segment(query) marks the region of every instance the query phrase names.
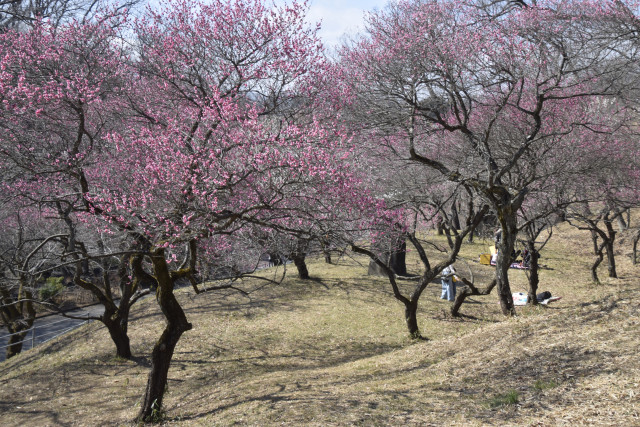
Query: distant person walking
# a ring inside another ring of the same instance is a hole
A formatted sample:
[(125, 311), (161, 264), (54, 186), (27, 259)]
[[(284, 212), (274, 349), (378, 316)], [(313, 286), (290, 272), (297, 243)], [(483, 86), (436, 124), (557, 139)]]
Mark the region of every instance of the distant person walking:
[(446, 299), (452, 302), (455, 300), (456, 293), (455, 284), (453, 279), (456, 272), (454, 266), (450, 265), (443, 270), (441, 274), (442, 292), (441, 299)]

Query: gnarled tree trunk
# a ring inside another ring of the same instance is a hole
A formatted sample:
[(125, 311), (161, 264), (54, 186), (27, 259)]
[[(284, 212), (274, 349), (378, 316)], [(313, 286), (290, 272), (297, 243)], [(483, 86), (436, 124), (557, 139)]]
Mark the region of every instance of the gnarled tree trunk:
[(461, 277), (460, 279), (466, 286), (462, 287), (457, 293), (456, 298), (454, 302), (451, 306), (450, 311), (451, 316), (456, 317), (460, 317), (459, 311), (466, 298), (473, 295), (481, 296), (482, 295), (488, 295), (493, 289), (496, 285), (496, 279), (494, 279), (483, 289), (478, 289), (475, 285), (465, 278)]
[(508, 273), (511, 263), (511, 255), (514, 249), (517, 232), (517, 222), (516, 213), (512, 208), (508, 207), (501, 211), (498, 215), (501, 225), (502, 234), (501, 239), (497, 246), (498, 252), (496, 263), (496, 284), (503, 314), (507, 316), (513, 316), (516, 314), (511, 290), (510, 286)]
[(293, 253), (292, 256), (293, 262), (297, 269), (299, 278), (305, 280), (310, 278), (307, 266), (305, 260), (306, 256), (302, 253)]
[(147, 272), (142, 273), (142, 256), (135, 255), (129, 260), (133, 279), (129, 278), (129, 273), (126, 266), (128, 256), (123, 256), (120, 262), (120, 268), (118, 273), (120, 282), (119, 286), (121, 293), (120, 301), (117, 303), (111, 291), (111, 284), (106, 265), (103, 269), (103, 289), (92, 283), (81, 278), (79, 268), (76, 272), (74, 279), (75, 284), (91, 292), (104, 307), (104, 313), (95, 319), (100, 321), (105, 325), (116, 348), (116, 356), (130, 360), (132, 356), (128, 334), (128, 324), (130, 308), (140, 297), (149, 293), (149, 291), (138, 292), (141, 280), (148, 280), (147, 275), (155, 284), (155, 280)]
[(0, 287), (0, 293), (2, 297), (0, 300), (2, 307), (0, 310), (0, 316), (7, 327), (9, 334), (15, 334), (10, 336), (7, 344), (5, 356), (8, 359), (17, 355), (22, 351), (24, 339), (33, 325), (36, 314), (33, 302), (33, 296), (31, 292), (25, 289), (24, 279), (21, 279), (21, 284), (17, 300), (15, 302), (5, 287)]
[(603, 252), (605, 244), (604, 242), (598, 244), (598, 234), (592, 230), (591, 232), (593, 245), (594, 249), (594, 253), (596, 257), (593, 262), (590, 269), (593, 282), (600, 283), (599, 278), (597, 274), (597, 269), (605, 257)]
[(7, 325), (8, 330), (11, 335), (7, 343), (6, 353), (5, 357), (8, 359), (21, 353), (23, 346), (24, 340), (34, 322), (34, 318), (27, 318), (25, 319), (17, 319), (13, 322)]
[(407, 299), (409, 300), (404, 301), (405, 307), (405, 319), (409, 334), (411, 338), (416, 339), (422, 339), (422, 337), (418, 326), (417, 319), (417, 314), (418, 300)]
[(539, 255), (535, 247), (535, 242), (531, 241), (527, 241), (527, 249), (530, 258), (529, 263), (529, 271), (528, 280), (529, 284), (528, 297), (528, 305), (538, 305), (537, 296), (538, 287), (539, 283), (539, 262), (538, 264)]
[(158, 283), (157, 300), (166, 319), (167, 324), (161, 336), (153, 348), (151, 359), (151, 367), (141, 408), (136, 420), (145, 422), (152, 421), (159, 421), (162, 408), (163, 398), (167, 382), (168, 372), (175, 348), (182, 334), (191, 329), (192, 325), (188, 322), (185, 314), (173, 292), (174, 281), (170, 274), (164, 253), (164, 249), (158, 249), (153, 252), (151, 259), (154, 267), (155, 277)]
[(116, 356), (126, 359), (131, 359), (132, 355), (130, 347), (130, 340), (126, 330), (122, 326), (122, 320), (114, 313), (110, 316), (105, 310), (105, 313), (102, 321), (106, 327), (112, 340), (116, 347)]

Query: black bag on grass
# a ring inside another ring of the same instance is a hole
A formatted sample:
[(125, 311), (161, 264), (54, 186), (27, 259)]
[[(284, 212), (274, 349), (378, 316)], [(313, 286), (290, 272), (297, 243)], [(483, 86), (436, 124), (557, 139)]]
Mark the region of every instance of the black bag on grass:
[(544, 292), (537, 294), (536, 298), (538, 302), (539, 302), (543, 301), (552, 297), (552, 294), (548, 291), (544, 291)]

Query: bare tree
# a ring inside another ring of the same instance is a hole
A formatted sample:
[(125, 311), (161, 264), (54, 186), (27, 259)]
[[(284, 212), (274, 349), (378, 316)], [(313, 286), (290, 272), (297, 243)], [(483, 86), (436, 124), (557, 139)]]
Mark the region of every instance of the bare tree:
[(15, 30), (25, 30), (38, 20), (45, 20), (52, 26), (57, 27), (72, 19), (83, 21), (91, 20), (96, 13), (110, 9), (110, 13), (117, 12), (133, 8), (140, 5), (146, 0), (124, 0), (120, 2), (105, 0), (0, 0), (0, 31)]
[[(605, 11), (590, 9), (578, 3), (564, 4), (557, 10), (552, 2), (429, 2), (417, 1), (394, 3), (381, 12), (371, 15), (364, 35), (341, 51), (345, 82), (356, 98), (354, 113), (370, 133), (368, 138), (381, 142), (395, 133), (394, 152), (407, 161), (437, 172), (448, 181), (468, 186), (490, 206), (502, 231), (496, 268), (497, 287), (504, 315), (515, 315), (508, 274), (518, 229), (517, 213), (538, 181), (558, 168), (553, 160), (564, 157), (571, 148), (591, 148), (576, 141), (595, 141), (601, 135), (614, 133), (627, 117), (622, 106), (604, 117), (596, 114), (601, 106), (621, 94), (623, 85), (612, 83), (629, 81), (627, 65), (635, 60), (636, 51), (628, 38), (619, 37), (623, 31), (618, 22), (634, 19), (614, 5)], [(565, 172), (577, 162), (566, 161)]]
[(44, 223), (37, 211), (18, 208), (15, 203), (3, 203), (0, 221), (3, 236), (0, 246), (0, 316), (10, 335), (6, 355), (7, 359), (20, 353), (27, 333), (33, 325), (39, 305), (44, 302), (38, 293), (40, 288), (45, 284), (48, 277), (37, 272), (45, 266), (49, 266), (56, 260), (55, 253), (65, 235), (57, 232), (54, 227), (42, 227)]

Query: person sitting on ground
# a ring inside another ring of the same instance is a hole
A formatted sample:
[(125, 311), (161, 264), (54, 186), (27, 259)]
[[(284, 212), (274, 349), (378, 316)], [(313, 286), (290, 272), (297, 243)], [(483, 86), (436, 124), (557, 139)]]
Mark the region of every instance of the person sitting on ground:
[(510, 262), (513, 263), (517, 262), (517, 258), (521, 255), (521, 251), (520, 250), (516, 251), (515, 249), (512, 251), (511, 258)]

